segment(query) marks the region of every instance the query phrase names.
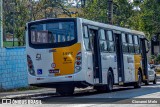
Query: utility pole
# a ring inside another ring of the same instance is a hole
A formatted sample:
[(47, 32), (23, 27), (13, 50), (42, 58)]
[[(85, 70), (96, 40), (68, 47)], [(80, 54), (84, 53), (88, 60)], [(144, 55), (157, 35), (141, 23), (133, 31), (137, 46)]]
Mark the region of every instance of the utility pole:
[(33, 12), (32, 0), (29, 0), (29, 4), (30, 16), (30, 21), (32, 21), (32, 10)]
[(0, 10), (0, 48), (3, 47), (3, 22), (2, 24), (3, 20), (3, 0), (0, 0), (0, 7), (1, 5)]
[(44, 4), (45, 12), (44, 10), (45, 14), (44, 12), (44, 17), (47, 18), (46, 15), (46, 9), (47, 7), (46, 0), (45, 1), (45, 6)]
[(14, 33), (15, 21), (15, 2), (11, 2), (13, 3), (10, 3), (12, 11), (12, 18), (13, 16), (12, 22), (13, 26), (12, 24), (13, 28), (13, 47), (14, 45), (14, 40), (15, 36), (14, 38), (15, 33), (14, 35), (15, 31)]
[(108, 0), (108, 18), (109, 24), (113, 24), (113, 0)]

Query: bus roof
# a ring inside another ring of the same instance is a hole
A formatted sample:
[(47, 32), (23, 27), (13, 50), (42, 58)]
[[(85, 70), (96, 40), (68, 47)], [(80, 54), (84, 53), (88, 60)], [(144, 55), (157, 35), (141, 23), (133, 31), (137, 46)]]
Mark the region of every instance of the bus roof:
[(102, 23), (89, 20), (83, 18), (79, 18), (83, 21), (82, 22), (90, 25), (94, 25), (100, 27), (100, 26), (108, 29), (111, 29), (124, 32), (133, 34), (137, 34), (143, 36), (145, 35), (143, 32), (135, 30), (133, 30), (126, 28), (121, 27), (113, 25), (107, 24)]

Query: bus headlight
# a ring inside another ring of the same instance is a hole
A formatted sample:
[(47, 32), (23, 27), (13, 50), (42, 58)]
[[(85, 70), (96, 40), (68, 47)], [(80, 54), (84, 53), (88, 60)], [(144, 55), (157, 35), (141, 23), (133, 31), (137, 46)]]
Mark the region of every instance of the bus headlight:
[(27, 54), (27, 59), (28, 67), (28, 71), (31, 75), (35, 76), (35, 72), (32, 60), (30, 56), (28, 55)]
[(82, 68), (82, 56), (81, 52), (78, 52), (77, 57), (76, 55), (75, 68), (75, 73), (80, 71)]

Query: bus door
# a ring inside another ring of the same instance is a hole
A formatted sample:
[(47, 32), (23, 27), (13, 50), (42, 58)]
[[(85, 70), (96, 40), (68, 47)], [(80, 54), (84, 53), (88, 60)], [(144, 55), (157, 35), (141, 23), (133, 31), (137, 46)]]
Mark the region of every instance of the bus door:
[(93, 28), (89, 28), (89, 35), (91, 48), (92, 52), (93, 62), (93, 70), (94, 74), (93, 72), (94, 79), (94, 83), (102, 83), (102, 76), (101, 61), (100, 51), (99, 44), (99, 32), (97, 27), (97, 29)]
[[(148, 42), (146, 38), (140, 38), (141, 54), (142, 54), (142, 67), (145, 78), (144, 77), (142, 78), (147, 80), (148, 78), (148, 68), (147, 57), (148, 49), (149, 51), (147, 44)], [(143, 74), (142, 73), (142, 75), (143, 75)]]
[(124, 69), (123, 54), (122, 47), (121, 34), (119, 31), (118, 33), (114, 33), (115, 37), (116, 47), (117, 63), (118, 78), (119, 84), (119, 85), (123, 85), (124, 81)]

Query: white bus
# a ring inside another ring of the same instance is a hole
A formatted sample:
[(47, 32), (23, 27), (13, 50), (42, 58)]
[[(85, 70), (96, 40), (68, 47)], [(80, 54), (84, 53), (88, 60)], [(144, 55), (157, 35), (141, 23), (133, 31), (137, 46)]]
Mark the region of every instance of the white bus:
[(120, 85), (122, 86), (131, 85), (137, 88), (141, 88), (141, 82), (148, 82), (147, 56), (146, 55), (148, 51), (147, 40), (142, 32), (116, 26), (101, 23), (81, 18), (57, 18), (55, 19), (49, 19), (39, 20), (27, 23), (26, 36), (27, 59), (28, 63), (28, 76), (29, 84), (37, 86), (50, 87), (55, 87), (58, 93), (62, 95), (73, 94), (75, 87), (82, 88), (92, 86), (99, 91), (110, 91), (113, 89), (113, 85)]

